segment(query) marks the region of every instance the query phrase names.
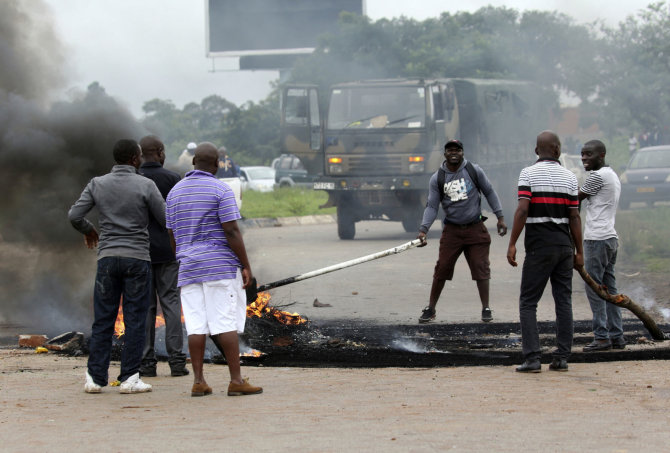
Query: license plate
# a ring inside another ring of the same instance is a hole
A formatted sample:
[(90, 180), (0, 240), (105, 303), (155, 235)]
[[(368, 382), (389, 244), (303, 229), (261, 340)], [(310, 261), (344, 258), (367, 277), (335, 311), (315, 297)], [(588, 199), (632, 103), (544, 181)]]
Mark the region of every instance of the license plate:
[(655, 188), (653, 187), (638, 187), (637, 189), (637, 193), (648, 193), (655, 192)]
[(335, 187), (335, 183), (333, 182), (315, 182), (313, 188), (319, 190), (333, 190)]

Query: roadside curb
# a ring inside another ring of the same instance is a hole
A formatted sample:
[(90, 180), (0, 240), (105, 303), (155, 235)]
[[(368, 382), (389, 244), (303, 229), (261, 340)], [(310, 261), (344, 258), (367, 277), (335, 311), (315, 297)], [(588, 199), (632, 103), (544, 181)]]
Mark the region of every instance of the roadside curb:
[(291, 226), (308, 225), (327, 224), (336, 223), (336, 216), (332, 215), (309, 215), (311, 216), (291, 217), (245, 219), (241, 220), (241, 224), (247, 228), (257, 228), (272, 227)]

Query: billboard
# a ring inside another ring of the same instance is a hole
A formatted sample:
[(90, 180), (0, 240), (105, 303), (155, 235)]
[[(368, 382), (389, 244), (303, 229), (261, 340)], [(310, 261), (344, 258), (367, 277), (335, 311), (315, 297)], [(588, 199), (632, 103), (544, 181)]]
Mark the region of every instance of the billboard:
[(344, 11), (365, 15), (364, 0), (206, 0), (207, 57), (257, 55), (290, 54), (309, 53), (316, 47), (318, 34), (336, 31), (339, 14)]

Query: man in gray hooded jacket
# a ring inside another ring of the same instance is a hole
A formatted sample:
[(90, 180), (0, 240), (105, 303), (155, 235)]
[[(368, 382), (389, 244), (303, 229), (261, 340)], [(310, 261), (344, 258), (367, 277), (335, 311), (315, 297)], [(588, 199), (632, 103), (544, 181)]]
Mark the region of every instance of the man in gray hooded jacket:
[(419, 319), (419, 323), (427, 323), (435, 318), (435, 307), (447, 280), (452, 280), (456, 262), (460, 255), (464, 253), (471, 272), (472, 279), (476, 281), (482, 307), (482, 321), (488, 322), (493, 319), (489, 304), (489, 290), (490, 270), (489, 253), (491, 238), (484, 223), (486, 219), (481, 212), (481, 193), (485, 196), (492, 211), (497, 217), (497, 231), (500, 236), (504, 236), (507, 231), (499, 199), (491, 184), (482, 169), (464, 159), (463, 144), (458, 140), (450, 140), (445, 145), (444, 150), (445, 160), (440, 169), (430, 178), (428, 199), (418, 237), (425, 244), (426, 234), (436, 218), (440, 202), (445, 213), (444, 225), (440, 241), (438, 261), (435, 266), (428, 306), (423, 311)]

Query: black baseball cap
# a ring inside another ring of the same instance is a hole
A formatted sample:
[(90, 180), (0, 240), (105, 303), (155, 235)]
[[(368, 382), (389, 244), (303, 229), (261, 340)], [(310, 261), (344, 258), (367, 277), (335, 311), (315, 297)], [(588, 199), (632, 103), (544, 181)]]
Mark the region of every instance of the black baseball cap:
[(444, 147), (445, 149), (450, 148), (460, 148), (461, 150), (463, 149), (463, 145), (462, 142), (456, 139), (452, 139), (447, 142)]

